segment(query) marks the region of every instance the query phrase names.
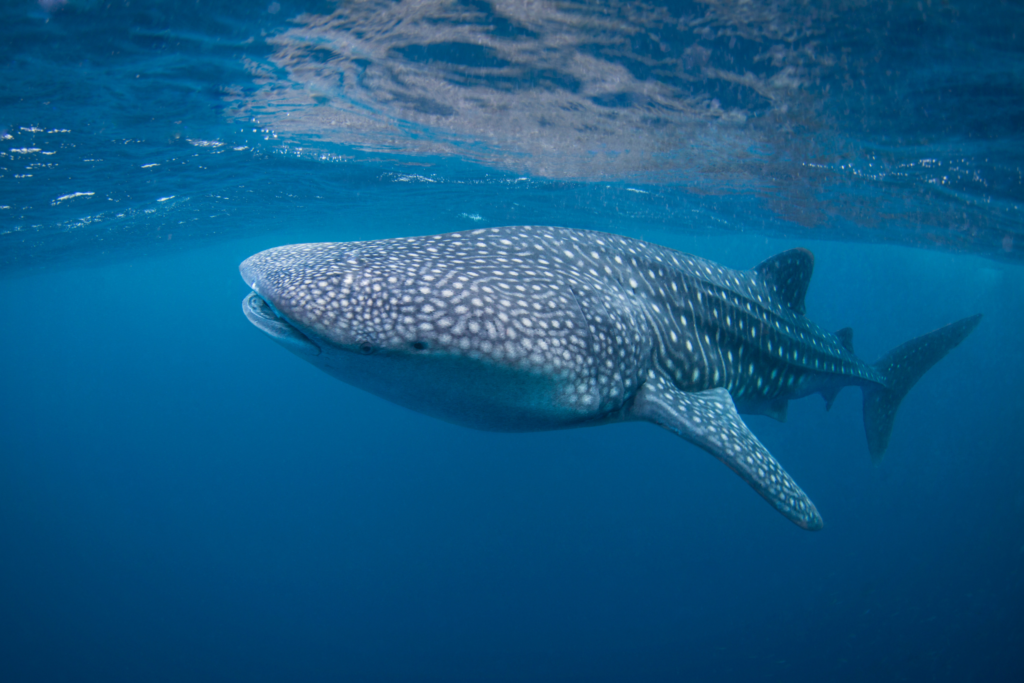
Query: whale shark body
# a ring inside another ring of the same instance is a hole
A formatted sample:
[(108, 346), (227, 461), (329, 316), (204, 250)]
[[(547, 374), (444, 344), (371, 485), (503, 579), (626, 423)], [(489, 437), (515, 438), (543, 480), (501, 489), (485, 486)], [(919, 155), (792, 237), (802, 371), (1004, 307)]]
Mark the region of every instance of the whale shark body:
[(460, 425), (494, 431), (532, 431), (597, 425), (628, 420), (645, 420), (660, 425), (712, 454), (733, 470), (784, 516), (805, 529), (820, 530), (823, 520), (812, 502), (741, 420), (739, 413), (763, 414), (784, 420), (788, 400), (821, 393), (829, 408), (842, 386), (857, 385), (863, 389), (865, 429), (871, 458), (878, 460), (885, 451), (899, 402), (922, 375), (973, 330), (981, 316), (966, 318), (902, 345), (872, 365), (854, 356), (851, 330), (827, 333), (805, 317), (804, 299), (813, 269), (813, 254), (801, 248), (785, 252), (743, 272), (661, 246), (612, 234), (543, 226), (519, 226), (377, 241), (287, 245), (260, 252), (241, 263), (241, 276), (252, 289), (242, 308), (252, 323), (293, 352), (337, 378), (409, 408)]

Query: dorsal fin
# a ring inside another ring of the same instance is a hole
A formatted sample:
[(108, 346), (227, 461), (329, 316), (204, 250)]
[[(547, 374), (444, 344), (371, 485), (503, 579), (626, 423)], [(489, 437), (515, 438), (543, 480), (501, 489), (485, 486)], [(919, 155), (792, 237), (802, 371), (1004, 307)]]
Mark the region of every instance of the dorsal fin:
[(844, 348), (852, 354), (854, 354), (853, 339), (853, 330), (849, 326), (835, 332), (835, 336), (837, 337)]
[(805, 312), (805, 297), (813, 270), (814, 260), (813, 254), (808, 249), (798, 248), (780, 253), (760, 263), (754, 270), (760, 275), (764, 282), (789, 309), (801, 315)]

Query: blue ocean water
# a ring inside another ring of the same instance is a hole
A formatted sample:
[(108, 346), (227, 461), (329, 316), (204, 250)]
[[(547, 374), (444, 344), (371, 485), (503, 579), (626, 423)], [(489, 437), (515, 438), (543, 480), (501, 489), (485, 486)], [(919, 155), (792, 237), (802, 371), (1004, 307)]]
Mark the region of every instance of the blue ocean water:
[[(1024, 220), (1024, 13), (1018, 3), (718, 0), (699, 2), (288, 2), (13, 0), (0, 5), (0, 650), (0, 681), (351, 680), (355, 681), (1020, 680), (1024, 677), (1024, 442), (1021, 438)], [(810, 534), (786, 522), (719, 462), (662, 429), (643, 423), (539, 434), (491, 434), (454, 427), (403, 409), (335, 381), (272, 343), (244, 319), (238, 263), (261, 249), (292, 242), (367, 239), (522, 223), (605, 230), (650, 240), (742, 268), (797, 245), (817, 254), (807, 315), (827, 329), (854, 327), (857, 353), (869, 362), (912, 337), (976, 312), (986, 315), (976, 332), (924, 377), (903, 403), (885, 461), (872, 467), (864, 443), (859, 391), (845, 390), (828, 413), (817, 396), (792, 403), (786, 424), (751, 416), (748, 424), (816, 502), (826, 529)]]

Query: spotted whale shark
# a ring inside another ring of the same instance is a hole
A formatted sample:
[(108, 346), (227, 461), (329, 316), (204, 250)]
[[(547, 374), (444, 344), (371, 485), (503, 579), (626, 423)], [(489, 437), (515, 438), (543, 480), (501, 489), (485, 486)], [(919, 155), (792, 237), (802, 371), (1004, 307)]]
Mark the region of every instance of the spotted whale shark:
[(863, 390), (864, 420), (869, 453), (877, 461), (886, 449), (898, 405), (917, 380), (973, 330), (981, 316), (968, 317), (902, 345), (871, 365), (854, 355), (851, 329), (828, 333), (805, 317), (805, 296), (813, 270), (814, 256), (805, 249), (788, 250), (748, 270), (734, 270), (669, 248), (613, 234), (553, 227), (518, 226), (374, 241), (286, 245), (263, 251), (242, 262), (239, 272), (252, 291), (243, 302), (243, 312), (253, 324), (294, 353), (337, 378), (406, 407), (462, 426), (495, 431), (536, 431), (642, 420), (664, 427), (723, 461), (787, 519), (808, 530), (819, 530), (824, 523), (814, 504), (743, 422), (740, 412), (784, 419), (789, 400), (820, 392), (829, 408), (842, 387), (855, 384)]

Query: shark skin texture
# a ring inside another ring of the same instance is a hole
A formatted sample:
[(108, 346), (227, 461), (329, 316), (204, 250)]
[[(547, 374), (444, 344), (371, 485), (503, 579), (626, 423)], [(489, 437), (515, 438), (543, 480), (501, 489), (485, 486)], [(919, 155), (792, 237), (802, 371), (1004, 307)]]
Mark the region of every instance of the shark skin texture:
[(968, 317), (902, 345), (872, 365), (854, 355), (852, 329), (827, 332), (806, 318), (804, 301), (815, 260), (805, 248), (783, 252), (748, 270), (733, 270), (693, 255), (614, 234), (545, 226), (511, 226), (428, 236), (370, 241), (287, 245), (262, 251), (241, 263), (240, 273), (252, 290), (242, 303), (245, 315), (257, 327), (297, 355), (339, 379), (408, 408), (459, 425), (490, 431), (533, 431), (591, 426), (631, 420), (651, 421), (710, 453), (734, 471), (783, 516), (804, 529), (820, 530), (824, 523), (814, 504), (743, 422), (740, 413), (767, 415), (784, 421), (788, 401), (820, 392), (829, 408), (841, 387), (855, 385), (863, 390), (865, 429), (871, 458), (877, 462), (885, 451), (899, 403), (923, 374), (970, 334), (982, 316)]

